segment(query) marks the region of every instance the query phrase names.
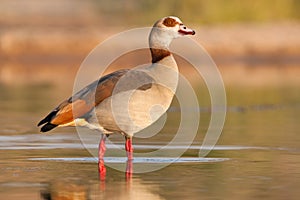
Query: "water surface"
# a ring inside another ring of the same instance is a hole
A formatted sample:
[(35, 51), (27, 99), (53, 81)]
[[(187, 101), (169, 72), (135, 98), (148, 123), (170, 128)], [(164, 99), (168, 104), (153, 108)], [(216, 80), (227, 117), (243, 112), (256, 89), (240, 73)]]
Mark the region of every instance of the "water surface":
[[(97, 160), (83, 146), (74, 128), (63, 128), (41, 135), (36, 127), (36, 123), (65, 96), (65, 92), (57, 93), (58, 89), (44, 84), (43, 86), (14, 87), (1, 87), (0, 107), (2, 111), (0, 115), (0, 170), (0, 193), (1, 199), (53, 199), (64, 196), (69, 198), (77, 196), (81, 199), (251, 199), (296, 199), (300, 194), (299, 190), (300, 180), (300, 154), (299, 118), (300, 114), (299, 93), (297, 87), (243, 89), (239, 88), (231, 88), (227, 90), (228, 100), (228, 110), (227, 117), (223, 132), (214, 150), (205, 158), (198, 158), (198, 152), (208, 125), (210, 116), (208, 100), (204, 97), (200, 100), (201, 110), (201, 119), (198, 133), (191, 146), (184, 143), (175, 144), (166, 151), (174, 151), (188, 148), (179, 160), (173, 160), (166, 155), (159, 155), (155, 158), (137, 158), (133, 163), (133, 170), (146, 165), (154, 165), (160, 163), (173, 163), (162, 169), (147, 173), (134, 173), (131, 178), (126, 177), (124, 172), (107, 167), (105, 180), (99, 180)], [(160, 133), (150, 138), (134, 138), (135, 152), (150, 152), (163, 146), (171, 140), (178, 127), (178, 118), (180, 112), (175, 101), (172, 109), (168, 113), (168, 119), (165, 126)], [(109, 144), (105, 160), (108, 163), (114, 163), (126, 165), (125, 155), (116, 152), (116, 148), (123, 148), (123, 140), (121, 136), (115, 135), (110, 138), (115, 145)], [(88, 141), (89, 148), (97, 151), (97, 141)]]

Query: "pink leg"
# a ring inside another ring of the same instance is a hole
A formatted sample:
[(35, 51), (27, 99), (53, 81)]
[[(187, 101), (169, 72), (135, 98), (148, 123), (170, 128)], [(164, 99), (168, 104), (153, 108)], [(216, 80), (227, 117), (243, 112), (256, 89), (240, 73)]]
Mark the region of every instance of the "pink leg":
[(132, 159), (127, 161), (126, 172), (125, 177), (126, 175), (126, 180), (129, 181), (132, 179), (133, 167), (132, 163)]
[(102, 158), (100, 161), (99, 159), (98, 165), (99, 179), (102, 181), (104, 181), (106, 177), (106, 168), (104, 162), (104, 161)]
[(106, 147), (105, 143), (106, 137), (105, 135), (102, 135), (99, 143), (98, 154), (98, 158), (99, 160), (103, 160), (105, 152), (106, 152)]
[(102, 134), (101, 139), (99, 143), (98, 156), (98, 166), (99, 176), (100, 180), (105, 180), (106, 174), (106, 169), (103, 158), (104, 158), (105, 150), (106, 152), (106, 147), (105, 143), (106, 137), (107, 136), (103, 135)]
[(128, 160), (132, 160), (133, 158), (133, 152), (132, 139), (128, 137), (126, 137), (125, 149), (127, 153), (127, 156)]
[(132, 163), (133, 157), (133, 153), (132, 138), (126, 137), (125, 150), (126, 148), (127, 155), (128, 161), (127, 159), (126, 173), (126, 177), (127, 181), (131, 180), (133, 171)]

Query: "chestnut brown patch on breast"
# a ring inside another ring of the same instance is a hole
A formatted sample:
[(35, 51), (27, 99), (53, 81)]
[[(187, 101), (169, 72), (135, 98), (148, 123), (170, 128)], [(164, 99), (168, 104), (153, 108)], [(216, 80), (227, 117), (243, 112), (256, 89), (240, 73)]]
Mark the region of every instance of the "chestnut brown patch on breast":
[(171, 55), (171, 54), (168, 50), (160, 49), (150, 48), (152, 57), (152, 63), (155, 63), (161, 60), (166, 57)]
[(169, 17), (165, 19), (164, 18), (163, 24), (168, 27), (173, 27), (177, 25), (178, 24), (180, 24), (174, 19)]

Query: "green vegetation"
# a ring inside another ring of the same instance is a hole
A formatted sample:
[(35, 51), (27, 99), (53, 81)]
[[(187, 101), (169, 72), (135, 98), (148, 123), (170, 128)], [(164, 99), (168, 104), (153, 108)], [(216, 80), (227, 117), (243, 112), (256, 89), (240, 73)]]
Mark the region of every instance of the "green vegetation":
[[(121, 1), (123, 0), (107, 1), (101, 0), (99, 1), (95, 0), (96, 7), (101, 17), (107, 19), (117, 25), (125, 22), (131, 24), (148, 24), (153, 22), (153, 20), (161, 16), (170, 15), (176, 15), (191, 23), (196, 22), (211, 24), (220, 23), (243, 22), (264, 22), (286, 20), (300, 20), (300, 0), (253, 0), (249, 1), (233, 0), (214, 0), (210, 1), (204, 0), (187, 0), (183, 1), (179, 0), (166, 0), (162, 1), (156, 0), (148, 1), (150, 0), (131, 0)], [(118, 21), (115, 19), (122, 19), (122, 21)], [(114, 19), (110, 18), (114, 15)]]

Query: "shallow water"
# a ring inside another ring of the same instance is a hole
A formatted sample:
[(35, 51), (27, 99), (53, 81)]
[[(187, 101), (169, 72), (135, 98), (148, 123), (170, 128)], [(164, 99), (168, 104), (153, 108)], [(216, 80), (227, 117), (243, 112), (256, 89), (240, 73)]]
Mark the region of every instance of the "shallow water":
[[(228, 112), (223, 132), (214, 149), (206, 158), (198, 158), (199, 149), (209, 122), (210, 114), (206, 97), (200, 100), (201, 110), (201, 118), (199, 131), (191, 146), (183, 142), (168, 146), (164, 153), (153, 157), (142, 157), (137, 153), (151, 152), (164, 146), (173, 138), (178, 126), (178, 119), (180, 112), (175, 103), (168, 113), (168, 119), (165, 126), (160, 133), (150, 138), (134, 138), (134, 147), (138, 157), (132, 162), (134, 172), (151, 165), (167, 164), (165, 168), (147, 173), (134, 173), (130, 178), (123, 172), (112, 168), (112, 164), (120, 165), (125, 171), (126, 165), (125, 154), (116, 150), (124, 148), (123, 137), (114, 134), (108, 143), (105, 161), (107, 165), (105, 180), (99, 175), (97, 161), (83, 145), (75, 129), (71, 128), (61, 128), (46, 134), (39, 134), (35, 124), (65, 96), (65, 92), (53, 94), (58, 88), (46, 86), (32, 86), (24, 88), (1, 87), (0, 107), (2, 111), (0, 115), (1, 126), (0, 131), (0, 195), (1, 199), (64, 199), (144, 199), (294, 199), (298, 199), (299, 195), (300, 175), (300, 138), (299, 134), (300, 98), (298, 87), (269, 88), (227, 88), (228, 102)], [(97, 150), (97, 142), (87, 137), (85, 144), (92, 152)], [(187, 149), (180, 158), (169, 157), (174, 151)], [(98, 133), (86, 131), (88, 135)]]

